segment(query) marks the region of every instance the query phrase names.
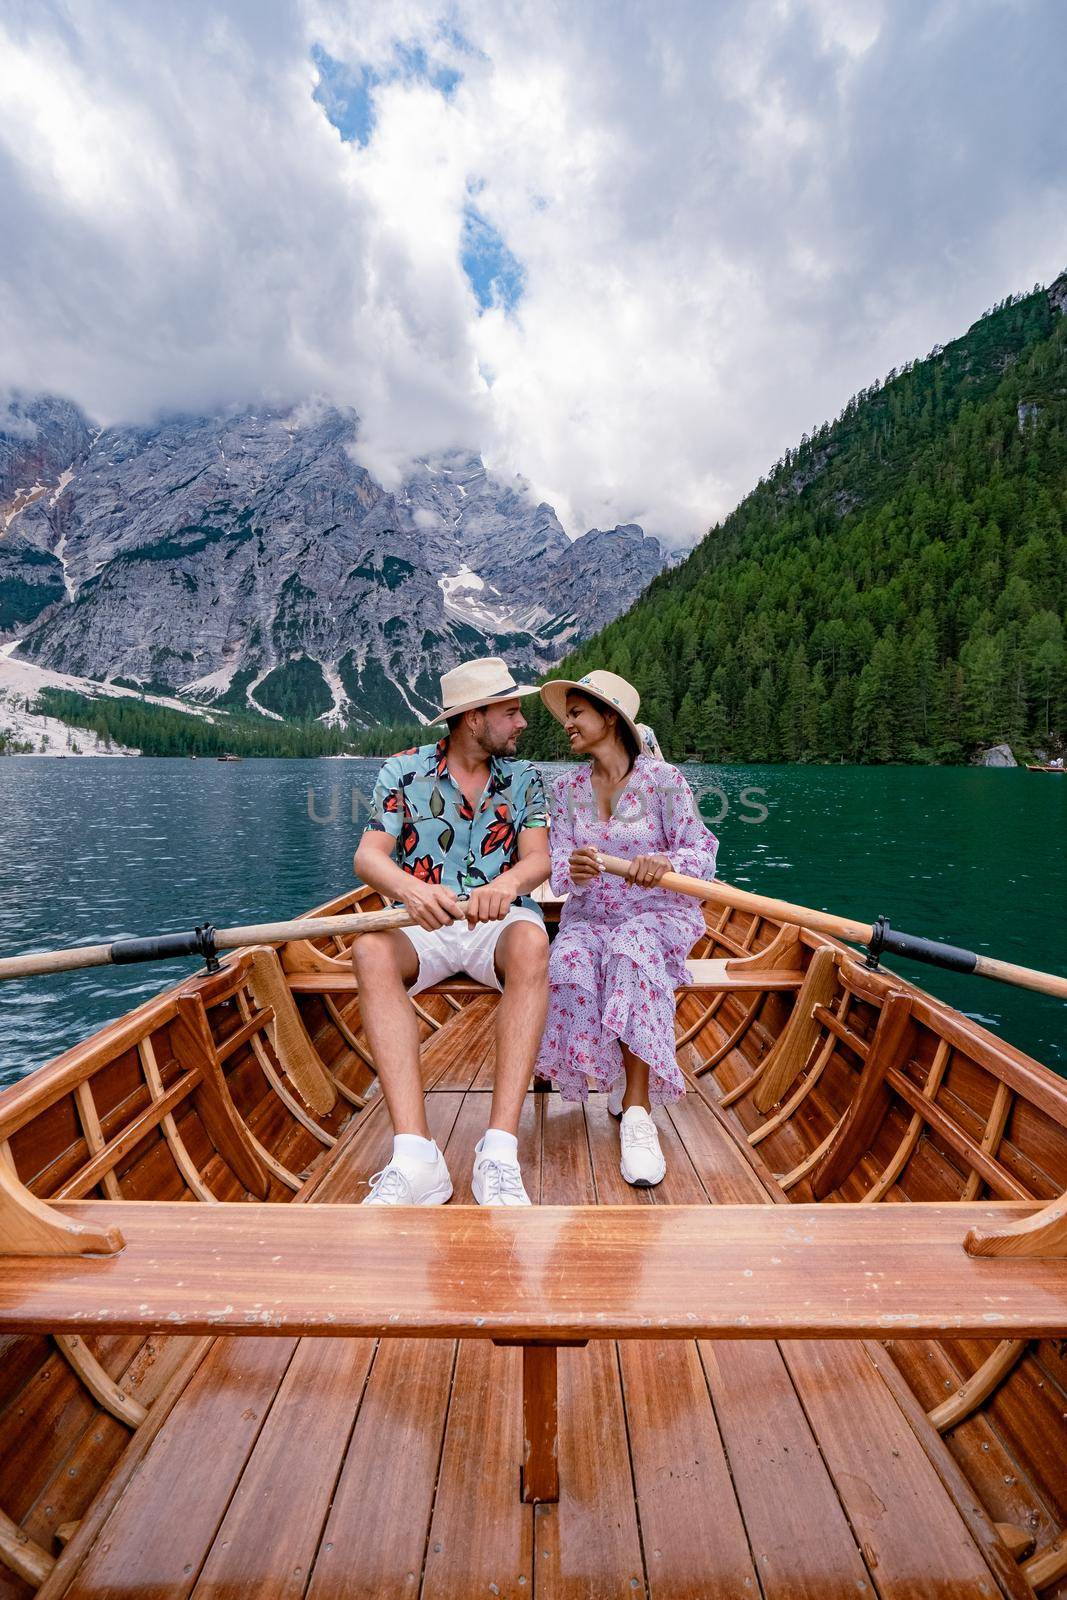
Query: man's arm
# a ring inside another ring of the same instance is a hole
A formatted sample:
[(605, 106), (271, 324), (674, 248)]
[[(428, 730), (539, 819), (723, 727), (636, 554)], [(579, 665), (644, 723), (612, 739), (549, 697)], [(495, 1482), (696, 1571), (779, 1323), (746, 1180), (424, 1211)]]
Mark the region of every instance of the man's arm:
[(501, 873), (488, 884), (481, 886), (472, 893), (465, 908), (468, 923), (501, 920), (507, 915), (516, 899), (531, 892), (549, 877), (550, 861), (547, 829), (542, 826), (523, 828), (518, 835), (518, 859), (515, 865)]
[(371, 828), (365, 831), (355, 854), (354, 869), (364, 882), (384, 895), (402, 902), (418, 925), (430, 931), (451, 925), (463, 912), (453, 891), (445, 886), (426, 883), (403, 871), (393, 858), (395, 840), (389, 833)]

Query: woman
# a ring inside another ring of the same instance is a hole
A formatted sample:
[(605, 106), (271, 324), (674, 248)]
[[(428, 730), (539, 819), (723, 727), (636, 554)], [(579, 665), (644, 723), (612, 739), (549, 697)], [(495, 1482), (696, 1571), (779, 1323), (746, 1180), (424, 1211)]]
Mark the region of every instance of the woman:
[[(675, 1054), (674, 990), (686, 981), (685, 957), (705, 930), (699, 903), (656, 886), (668, 868), (706, 879), (714, 876), (717, 841), (699, 819), (690, 789), (677, 769), (648, 754), (636, 717), (641, 702), (635, 688), (612, 672), (595, 671), (576, 681), (554, 680), (541, 689), (542, 700), (566, 731), (572, 753), (591, 758), (555, 781), (550, 792), (552, 890), (567, 895), (550, 958), (550, 1005), (536, 1073), (553, 1080), (566, 1098), (585, 1100), (589, 1085), (610, 1091), (609, 1110), (620, 1116), (621, 1172), (636, 1187), (660, 1183), (666, 1171), (650, 1104), (674, 1100), (686, 1092)], [(631, 861), (628, 880), (602, 872), (600, 851)]]

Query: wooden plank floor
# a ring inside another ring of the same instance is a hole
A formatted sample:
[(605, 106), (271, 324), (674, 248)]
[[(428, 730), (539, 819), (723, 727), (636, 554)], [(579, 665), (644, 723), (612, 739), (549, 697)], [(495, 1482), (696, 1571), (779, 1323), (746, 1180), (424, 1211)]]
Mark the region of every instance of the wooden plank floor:
[[(770, 1600), (993, 1596), (1002, 1592), (862, 1344), (602, 1342), (560, 1351), (561, 1495), (558, 1505), (530, 1507), (519, 1502), (521, 1352), (472, 1341), (219, 1339), (65, 1586), (52, 1589), (88, 1600), (112, 1595), (335, 1599), (406, 1596), (450, 1600), (488, 1595), (518, 1600), (759, 1598)], [(658, 1190), (631, 1190), (618, 1174), (617, 1129), (599, 1095), (583, 1107), (531, 1092), (524, 1107), (519, 1153), (534, 1202), (655, 1205), (764, 1201), (767, 1194), (709, 1106), (696, 1093), (658, 1117), (669, 1173)], [(457, 1200), (469, 1203), (471, 1154), (486, 1124), (492, 1059), (492, 1004), (477, 1000), (435, 1036), (424, 1051), (431, 1127), (450, 1163)], [(391, 1145), (384, 1107), (378, 1102), (342, 1140), (316, 1200), (357, 1202)]]

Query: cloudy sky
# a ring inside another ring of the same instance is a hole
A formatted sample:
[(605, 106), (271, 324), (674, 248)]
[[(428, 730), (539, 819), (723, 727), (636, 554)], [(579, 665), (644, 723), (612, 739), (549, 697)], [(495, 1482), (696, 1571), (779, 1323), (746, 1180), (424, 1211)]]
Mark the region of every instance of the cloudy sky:
[(416, 454), (467, 444), (555, 505), (570, 533), (635, 519), (673, 543), (689, 543), (735, 504), (786, 447), (887, 369), (958, 334), (996, 299), (1055, 277), (1067, 261), (1067, 6), (1056, 0), (578, 0), (570, 4), (344, 0), (0, 0), (0, 385), (69, 394), (101, 421), (142, 420), (160, 412), (322, 395), (361, 411), (364, 459), (390, 482)]

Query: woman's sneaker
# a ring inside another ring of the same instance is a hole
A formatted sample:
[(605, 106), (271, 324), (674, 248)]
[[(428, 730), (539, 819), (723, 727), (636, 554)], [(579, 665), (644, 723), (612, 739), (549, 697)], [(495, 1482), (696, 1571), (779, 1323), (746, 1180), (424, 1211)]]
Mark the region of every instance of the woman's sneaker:
[(666, 1164), (660, 1148), (658, 1132), (651, 1116), (643, 1107), (631, 1107), (622, 1114), (620, 1126), (621, 1155), (620, 1170), (627, 1183), (640, 1187), (651, 1187), (661, 1182), (666, 1173)]
[(448, 1169), (442, 1154), (438, 1153), (435, 1161), (423, 1161), (415, 1159), (392, 1160), (388, 1165), (370, 1178), (371, 1193), (361, 1203), (368, 1206), (424, 1206), (445, 1204), (452, 1196), (453, 1188)]

